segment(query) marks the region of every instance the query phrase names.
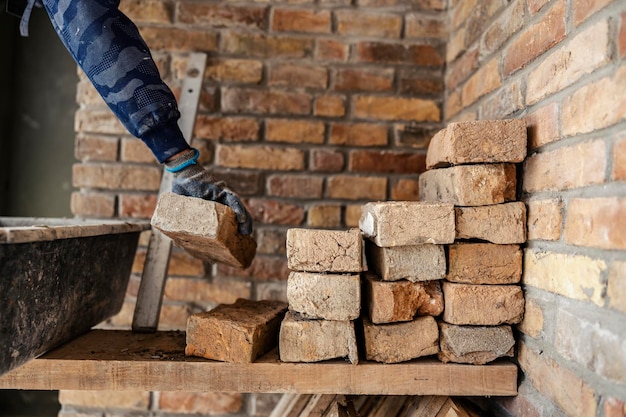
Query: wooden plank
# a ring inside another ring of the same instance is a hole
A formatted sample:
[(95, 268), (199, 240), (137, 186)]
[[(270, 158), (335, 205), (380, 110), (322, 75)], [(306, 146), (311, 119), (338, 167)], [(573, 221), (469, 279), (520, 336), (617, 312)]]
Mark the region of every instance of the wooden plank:
[(129, 331), (94, 330), (0, 377), (0, 388), (9, 389), (58, 390), (113, 390), (190, 391), (324, 394), (383, 395), (512, 396), (517, 394), (517, 366), (506, 360), (487, 365), (445, 364), (429, 357), (399, 364), (384, 364), (368, 362), (352, 365), (341, 360), (310, 364), (279, 362), (276, 350), (249, 364), (224, 363), (198, 358), (184, 357), (185, 332), (134, 333)]

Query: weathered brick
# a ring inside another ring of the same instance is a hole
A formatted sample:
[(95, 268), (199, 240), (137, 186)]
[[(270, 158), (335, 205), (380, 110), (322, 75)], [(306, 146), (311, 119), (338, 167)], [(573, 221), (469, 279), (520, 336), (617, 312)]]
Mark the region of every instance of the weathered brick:
[(443, 310), (444, 303), (440, 280), (416, 283), (406, 280), (401, 280), (390, 282), (381, 281), (375, 274), (367, 274), (365, 278), (364, 297), (367, 307), (369, 320), (375, 324), (409, 321), (413, 320), (416, 315), (423, 316), (439, 316)]
[(482, 365), (491, 362), (500, 357), (514, 357), (514, 352), (515, 340), (510, 326), (460, 326), (443, 323), (439, 323), (440, 335), (440, 350), (437, 357), (443, 362), (466, 363), (477, 365)]
[(531, 150), (560, 139), (559, 126), (559, 108), (558, 103), (555, 102), (544, 106), (534, 111), (526, 116), (525, 119), (527, 123), (529, 146)]
[(407, 179), (400, 179), (392, 185), (391, 192), (391, 200), (400, 201), (419, 201), (419, 180)]
[(256, 242), (252, 236), (245, 236), (238, 233), (238, 225), (235, 213), (228, 206), (199, 198), (183, 196), (167, 192), (160, 195), (155, 211), (151, 219), (151, 225), (172, 239), (175, 244), (183, 248), (193, 256), (211, 262), (218, 262), (242, 268), (247, 268), (256, 254)]
[(357, 36), (381, 38), (399, 38), (401, 33), (402, 25), (402, 15), (396, 14), (367, 11), (360, 11), (357, 9), (346, 9), (344, 10), (339, 10), (335, 12), (335, 18), (337, 22), (337, 33), (341, 36)]
[[(445, 103), (444, 107), (444, 111), (447, 118), (452, 118), (458, 114), (463, 108), (461, 101), (461, 91), (453, 91), (448, 97)], [(457, 118), (453, 120), (459, 120)]]
[(267, 178), (267, 194), (271, 196), (294, 198), (321, 199), (323, 190), (323, 177), (315, 177), (308, 175), (272, 175)]
[(480, 43), (482, 56), (488, 56), (501, 49), (503, 44), (513, 35), (521, 29), (524, 22), (524, 8), (526, 2), (519, 0), (508, 6), (498, 17), (497, 20), (486, 29), (482, 35)]
[(398, 121), (402, 120), (406, 121), (437, 122), (441, 120), (441, 113), (437, 103), (433, 100), (414, 98), (371, 96), (362, 95), (353, 96), (354, 116), (360, 119), (374, 119), (392, 121)]
[(344, 62), (348, 59), (349, 51), (349, 46), (348, 44), (335, 39), (316, 39), (315, 55), (316, 60), (325, 61), (333, 61)]
[(616, 142), (613, 148), (613, 160), (612, 179), (618, 181), (626, 181), (626, 137)]
[(288, 312), (281, 324), (279, 342), (279, 350), (280, 360), (284, 362), (317, 362), (330, 359), (347, 357), (353, 365), (358, 363), (358, 353), (354, 325), (353, 321), (317, 320), (304, 319), (293, 312)]
[(185, 354), (189, 356), (199, 356), (204, 358), (222, 361), (240, 363), (248, 363), (253, 362), (259, 357), (276, 346), (280, 324), (288, 307), (284, 302), (267, 300), (259, 301), (240, 299), (233, 304), (222, 304), (211, 311), (192, 315), (189, 319), (187, 327)]
[(273, 8), (272, 30), (282, 32), (326, 33), (330, 33), (331, 29), (331, 13), (327, 10), (311, 10), (285, 9)]
[(472, 9), (476, 7), (478, 2), (477, 0), (470, 0), (468, 1), (463, 1), (456, 3), (456, 7), (453, 7), (451, 13), (451, 28), (455, 29), (462, 25), (468, 18), (472, 11)]
[(278, 91), (276, 90), (262, 90), (224, 87), (222, 90), (222, 109), (227, 112), (242, 113), (265, 114), (270, 114), (274, 115), (281, 114), (305, 115), (310, 113), (312, 97), (306, 93)]
[(329, 144), (334, 145), (357, 146), (386, 146), (388, 143), (388, 130), (387, 126), (378, 124), (356, 123), (352, 124), (344, 123), (333, 123), (330, 128)]
[(129, 218), (138, 218), (147, 219), (151, 218), (157, 203), (157, 194), (136, 194), (124, 193), (119, 195), (119, 207), (118, 211), (120, 217)]
[(399, 43), (377, 42), (358, 42), (356, 49), (356, 59), (361, 62), (375, 63), (380, 64), (401, 64), (414, 65), (426, 67), (441, 67), (443, 64), (443, 58), (437, 48), (431, 45), (423, 44), (412, 44), (406, 45)]
[(447, 40), (448, 32), (446, 23), (444, 19), (430, 15), (413, 12), (405, 15), (405, 38), (417, 38), (421, 39), (426, 38), (433, 38)]
[(480, 163), (509, 162), (519, 163), (525, 159), (527, 139), (525, 121), (517, 119), (507, 120), (487, 120), (459, 123), (452, 123), (438, 133), (431, 139), (426, 160), (426, 167), (429, 169), (448, 165)]
[(164, 1), (154, 0), (143, 1), (139, 0), (131, 0), (120, 4), (120, 8), (131, 20), (137, 24), (150, 23), (156, 23), (167, 24), (172, 22), (172, 12), (170, 4)]
[(361, 205), (346, 205), (344, 217), (344, 223), (346, 227), (358, 227), (361, 214)]
[(333, 320), (355, 320), (360, 316), (361, 296), (360, 274), (311, 273), (307, 272), (291, 272), (287, 282), (287, 296), (289, 303), (289, 310), (299, 313), (303, 318)]
[(301, 58), (311, 56), (313, 52), (314, 44), (312, 39), (304, 38), (289, 38), (272, 36), (261, 33), (240, 33), (233, 31), (227, 31), (222, 38), (221, 43), (221, 51), (225, 53), (239, 55), (249, 57), (272, 58), (278, 57), (287, 58)]
[(601, 21), (574, 38), (568, 43), (551, 54), (528, 75), (526, 98), (527, 104), (533, 104), (552, 94), (557, 92), (572, 84), (581, 77), (608, 63), (609, 59), (608, 44), (608, 21)]
[(99, 391), (81, 390), (77, 391), (71, 390), (61, 390), (59, 393), (59, 402), (65, 405), (93, 407), (94, 408), (106, 408), (111, 407), (124, 408), (132, 410), (148, 410), (150, 399), (150, 392), (136, 391), (109, 391), (103, 390)]
[(336, 228), (341, 226), (341, 206), (334, 204), (318, 204), (308, 208), (307, 223), (309, 227), (316, 228)]
[(549, 0), (529, 0), (528, 3), (529, 10), (532, 16), (538, 12), (548, 3), (549, 3)]
[(201, 414), (216, 415), (232, 413), (236, 413), (242, 410), (244, 399), (244, 395), (240, 393), (223, 393), (201, 392), (187, 392), (171, 391), (169, 392), (160, 392), (158, 396), (158, 410), (166, 412), (188, 414)]
[(362, 238), (358, 229), (351, 229), (347, 231), (340, 231), (313, 229), (301, 229), (293, 228), (287, 231), (287, 259), (289, 269), (297, 271), (320, 272), (360, 272), (362, 268)]
[(368, 203), (362, 206), (362, 214), (358, 224), (362, 233), (379, 247), (389, 247), (413, 245), (428, 243), (435, 244), (453, 243), (455, 234), (454, 208), (451, 204), (441, 203), (409, 202), (378, 202), (376, 203)]
[(404, 146), (416, 149), (420, 149), (427, 150), (431, 138), (441, 129), (410, 123), (408, 124), (396, 124), (394, 127), (394, 142), (396, 146)]
[(278, 119), (267, 119), (265, 123), (266, 127), (265, 134), (265, 140), (272, 142), (301, 143), (307, 143), (322, 144), (325, 139), (325, 126), (323, 122), (304, 120)]
[(268, 78), (268, 85), (282, 87), (295, 87), (299, 88), (303, 87), (317, 89), (325, 89), (328, 83), (328, 73), (327, 69), (321, 66), (308, 65), (292, 63), (276, 63), (270, 66)]
[(289, 273), (287, 266), (287, 262), (284, 256), (257, 255), (253, 260), (250, 266), (244, 270), (222, 264), (218, 264), (217, 269), (219, 275), (225, 279), (230, 279), (233, 277), (247, 278), (254, 281), (286, 281)]
[(152, 166), (125, 165), (98, 163), (90, 164), (73, 164), (72, 171), (73, 186), (78, 187), (108, 189), (135, 190), (154, 191), (159, 189), (161, 178), (161, 168)]
[(244, 59), (212, 59), (207, 64), (204, 76), (206, 79), (219, 82), (229, 82), (240, 83), (257, 84), (261, 82), (263, 77), (263, 61)]
[(71, 192), (70, 209), (73, 214), (80, 217), (84, 217), (88, 218), (92, 217), (99, 218), (112, 218), (115, 214), (115, 195), (100, 193), (91, 193)]
[(526, 205), (522, 202), (513, 202), (509, 203), (478, 207), (459, 207), (455, 208), (456, 221), (456, 239), (479, 239), (498, 244), (520, 244), (526, 242)]
[(606, 6), (611, 3), (609, 0), (586, 0), (584, 1), (580, 1), (573, 5), (574, 22), (576, 26), (580, 25), (582, 23), (595, 13)]
[(508, 75), (517, 70), (523, 67), (543, 53), (564, 39), (566, 33), (565, 24), (565, 15), (566, 5), (564, 0), (559, 0), (552, 7), (538, 22), (525, 28), (524, 32), (507, 48), (504, 63), (504, 74)]
[(419, 178), (420, 198), (425, 201), (450, 203), (459, 206), (481, 206), (502, 203), (515, 200), (516, 196), (516, 167), (512, 164), (485, 164), (483, 165), (462, 165), (428, 171), (421, 174)]
[(474, 48), (467, 51), (458, 59), (448, 66), (445, 75), (445, 84), (447, 89), (451, 91), (455, 89), (459, 84), (465, 80), (477, 69), (479, 53), (477, 48)]
[(120, 160), (124, 162), (149, 163), (155, 163), (156, 159), (155, 158), (147, 146), (141, 140), (133, 138), (124, 138), (121, 140), (120, 153)]
[(605, 285), (603, 277), (607, 267), (604, 260), (591, 258), (587, 256), (533, 250), (525, 249), (522, 283), (537, 288), (577, 300), (590, 301), (599, 306), (603, 306), (605, 301)]
[(524, 373), (530, 380), (536, 389), (556, 403), (568, 415), (574, 417), (592, 417), (596, 415), (597, 403), (596, 395), (592, 388), (571, 371), (550, 358), (545, 353), (541, 355), (535, 352), (524, 343), (520, 343), (518, 354), (518, 360)]
[(397, 363), (417, 358), (436, 354), (439, 350), (438, 342), (439, 338), (439, 331), (435, 319), (431, 316), (423, 316), (409, 322), (374, 325), (364, 318), (363, 322), (366, 359), (386, 363)]
[(216, 163), (221, 166), (225, 167), (276, 170), (286, 171), (295, 170), (302, 170), (304, 167), (304, 153), (302, 150), (293, 148), (281, 148), (265, 146), (218, 145), (216, 152)]
[(383, 150), (379, 151), (373, 150), (354, 150), (349, 153), (349, 159), (348, 168), (352, 172), (400, 174), (416, 174), (425, 171), (425, 161), (426, 157), (423, 153)]
[(313, 110), (313, 114), (316, 116), (327, 117), (341, 117), (345, 115), (346, 111), (346, 99), (344, 96), (336, 95), (325, 95), (319, 97), (315, 99)]
[(361, 200), (385, 200), (387, 191), (387, 179), (383, 177), (368, 177), (341, 175), (329, 177), (327, 183), (327, 196), (334, 199)]
[(74, 155), (78, 159), (84, 162), (93, 161), (116, 161), (118, 156), (118, 149), (119, 139), (116, 137), (112, 137), (92, 135), (78, 134), (75, 141)]
[(564, 99), (562, 106), (562, 128), (564, 136), (590, 132), (614, 125), (624, 119), (624, 109), (626, 105), (626, 97), (621, 94), (614, 94), (615, 91), (623, 91), (626, 87), (626, 65), (622, 65), (612, 76), (603, 78), (595, 82), (586, 85)]
[(481, 2), (479, 1), (470, 13), (465, 23), (466, 33), (466, 44), (470, 45), (478, 41), (480, 36), (485, 32), (485, 28), (492, 19), (498, 12), (506, 5), (499, 1), (493, 1)]
[(609, 300), (608, 306), (621, 312), (626, 313), (626, 262), (617, 261), (613, 261), (610, 268), (607, 289), (607, 296)]
[(394, 281), (402, 279), (406, 279), (413, 282), (422, 281), (438, 280), (444, 278), (446, 273), (446, 260), (443, 245), (427, 244), (412, 245), (389, 247), (380, 247), (368, 240), (366, 242), (366, 254), (367, 264), (370, 270), (376, 272), (384, 281)]
[(536, 338), (541, 334), (544, 326), (544, 315), (541, 306), (533, 300), (526, 297), (523, 320), (518, 324), (517, 328), (527, 335)]
[(485, 99), (481, 104), (481, 117), (485, 119), (499, 119), (509, 117), (521, 109), (525, 108), (524, 100), (522, 92), (522, 84), (523, 80), (518, 79), (503, 86), (498, 92)]
[(267, 10), (267, 6), (236, 6), (219, 3), (195, 3), (183, 2), (176, 4), (176, 11), (177, 21), (186, 24), (218, 27), (234, 27), (239, 26), (262, 29), (267, 26), (266, 18)]
[(75, 131), (85, 133), (105, 134), (118, 135), (123, 135), (128, 133), (127, 131), (121, 123), (109, 109), (78, 109), (75, 114), (75, 120), (74, 125)]
[(214, 168), (212, 167), (211, 171), (217, 181), (224, 181), (228, 186), (231, 189), (241, 196), (248, 195), (254, 195), (262, 191), (262, 187), (260, 184), (261, 174), (258, 172), (234, 171), (236, 170)]
[(426, 75), (418, 71), (411, 69), (398, 70), (398, 89), (401, 94), (412, 95), (424, 95), (437, 96), (443, 93), (444, 89), (444, 84), (442, 79), (438, 76)]
[(524, 311), (524, 298), (521, 287), (517, 285), (476, 285), (446, 282), (442, 285), (445, 303), (443, 315), (443, 320), (448, 323), (462, 325), (478, 325), (493, 326), (503, 324), (515, 324), (521, 321)]
[(463, 107), (467, 107), (472, 104), (480, 98), (502, 86), (502, 79), (499, 70), (499, 60), (495, 58), (489, 62), (480, 67), (468, 80), (462, 87), (461, 96), (461, 100)]
[(340, 171), (343, 169), (345, 157), (340, 151), (328, 149), (314, 149), (310, 151), (310, 156), (309, 167), (311, 171), (336, 172)]
[(198, 51), (217, 51), (218, 47), (218, 33), (207, 30), (195, 30), (190, 28), (162, 27), (153, 27), (143, 26), (140, 31), (142, 36), (151, 50), (157, 51), (162, 50), (182, 52), (186, 52), (191, 50)]
[(626, 249), (626, 237), (623, 232), (626, 226), (626, 199), (615, 197), (608, 197), (604, 198), (579, 198), (570, 200), (567, 209), (567, 214), (564, 229), (564, 242), (574, 245), (596, 247), (606, 249), (613, 249), (622, 250)]
[[(457, 59), (460, 54), (465, 51), (466, 47), (465, 41), (466, 37), (466, 32), (465, 27), (462, 27), (452, 33), (446, 45), (446, 56), (445, 58), (447, 63), (450, 63)], [(463, 3), (469, 3), (468, 1)]]
[(530, 200), (528, 203), (528, 240), (547, 240), (552, 241), (559, 240), (561, 235), (561, 231), (563, 216), (563, 202), (559, 199), (550, 199), (546, 200)]
[(356, 68), (339, 68), (336, 72), (335, 76), (334, 89), (340, 91), (390, 91), (393, 89), (394, 71), (392, 68)]
[(500, 245), (488, 243), (459, 243), (448, 246), (448, 272), (446, 276), (447, 281), (471, 284), (513, 284), (519, 282), (522, 274), (522, 251), (518, 245)]
[(305, 213), (303, 208), (299, 205), (281, 201), (270, 199), (254, 198), (250, 198), (246, 204), (251, 215), (256, 222), (279, 225), (300, 225), (304, 220)]
[(203, 115), (197, 116), (194, 131), (194, 137), (214, 140), (237, 141), (256, 141), (259, 137), (259, 121), (253, 118), (237, 117), (218, 117), (211, 115)]

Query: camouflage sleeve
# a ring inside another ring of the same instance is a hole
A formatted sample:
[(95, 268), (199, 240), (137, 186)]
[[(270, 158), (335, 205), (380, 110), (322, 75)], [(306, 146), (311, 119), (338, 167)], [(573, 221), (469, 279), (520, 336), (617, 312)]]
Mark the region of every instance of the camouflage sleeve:
[(109, 107), (131, 134), (143, 140), (153, 153), (159, 162), (163, 162), (178, 152), (189, 148), (177, 124), (180, 115), (174, 95), (162, 80), (149, 50), (134, 23), (118, 9), (119, 0), (43, 0), (44, 6), (56, 31), (70, 53), (88, 77)]

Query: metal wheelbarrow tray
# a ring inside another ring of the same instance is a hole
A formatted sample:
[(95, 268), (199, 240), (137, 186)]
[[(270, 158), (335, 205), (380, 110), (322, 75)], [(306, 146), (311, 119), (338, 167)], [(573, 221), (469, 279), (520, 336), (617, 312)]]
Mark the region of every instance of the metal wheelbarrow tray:
[(93, 326), (118, 313), (122, 306), (140, 233), (150, 227), (148, 222), (129, 223), (121, 221), (81, 220), (76, 219), (0, 217), (0, 375), (53, 348), (86, 332)]

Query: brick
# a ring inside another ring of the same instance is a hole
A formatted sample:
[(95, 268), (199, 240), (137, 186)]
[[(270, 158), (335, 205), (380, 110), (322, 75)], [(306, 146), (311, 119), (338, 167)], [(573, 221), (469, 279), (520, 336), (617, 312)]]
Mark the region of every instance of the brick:
[(347, 205), (345, 210), (344, 221), (346, 227), (358, 227), (359, 220), (361, 215), (361, 205)]
[(626, 137), (616, 142), (613, 148), (613, 167), (611, 176), (613, 180), (620, 181), (626, 181)]
[(107, 408), (111, 407), (120, 408), (124, 408), (132, 410), (148, 410), (150, 399), (150, 393), (142, 391), (110, 391), (102, 390), (98, 391), (84, 390), (74, 391), (76, 390), (61, 390), (59, 393), (59, 402), (64, 405), (81, 406), (96, 408)]
[(323, 61), (332, 61), (343, 62), (347, 61), (349, 54), (349, 45), (334, 39), (317, 39), (316, 42), (315, 53), (314, 55), (316, 60)]
[(334, 95), (324, 95), (326, 96), (321, 96), (315, 99), (313, 110), (314, 116), (329, 117), (343, 117), (346, 113), (346, 100), (344, 96)]
[(563, 219), (563, 202), (559, 199), (550, 199), (546, 200), (530, 200), (528, 203), (528, 240), (542, 240), (555, 241), (560, 239)]
[(92, 217), (99, 218), (111, 218), (115, 216), (115, 204), (116, 200), (114, 195), (101, 193), (90, 193), (72, 192), (70, 202), (70, 209), (73, 214), (80, 217), (84, 217), (88, 218)]
[(368, 172), (396, 174), (416, 174), (425, 170), (425, 155), (422, 153), (382, 150), (383, 151), (371, 150), (352, 150), (349, 155), (349, 162), (348, 167), (350, 171), (368, 173)]
[(266, 126), (265, 137), (266, 141), (273, 142), (298, 143), (305, 143), (322, 144), (325, 139), (325, 126), (323, 122), (306, 120), (273, 119), (267, 119), (265, 124)]
[(519, 283), (522, 272), (522, 251), (518, 245), (500, 245), (489, 243), (459, 243), (448, 246), (448, 272), (446, 276), (447, 281), (471, 284), (512, 284)]
[(425, 75), (424, 73), (410, 69), (402, 69), (398, 71), (398, 89), (401, 94), (410, 95), (428, 95), (436, 97), (444, 92), (444, 83), (440, 76)]
[(257, 141), (259, 138), (259, 131), (260, 127), (257, 119), (241, 117), (219, 117), (201, 114), (197, 116), (194, 131), (195, 138), (215, 140), (234, 141)]
[(541, 355), (535, 352), (523, 342), (519, 347), (518, 358), (521, 368), (537, 390), (557, 404), (567, 415), (574, 417), (591, 417), (596, 415), (597, 403), (597, 397), (592, 388), (571, 371), (550, 358), (545, 353)]
[(238, 233), (238, 224), (234, 213), (228, 206), (203, 199), (183, 196), (168, 192), (160, 195), (155, 211), (150, 224), (172, 239), (175, 244), (181, 247), (194, 256), (210, 262), (218, 262), (242, 268), (248, 267), (256, 254), (256, 242), (252, 236), (245, 236)]
[(548, 3), (549, 3), (549, 0), (529, 0), (528, 3), (529, 10), (532, 16), (538, 12)]
[(458, 58), (461, 53), (465, 51), (466, 47), (465, 41), (466, 37), (466, 31), (465, 27), (462, 27), (457, 30), (451, 34), (450, 38), (446, 46), (446, 62), (450, 63), (454, 61)]
[(339, 10), (335, 12), (335, 17), (337, 24), (337, 32), (341, 37), (354, 36), (358, 36), (380, 38), (399, 38), (401, 33), (402, 25), (402, 17), (398, 14), (364, 11), (355, 10)]
[(532, 299), (526, 298), (524, 312), (524, 317), (517, 327), (520, 330), (525, 334), (531, 337), (536, 338), (540, 335), (544, 327), (544, 315), (541, 306)]
[(425, 356), (437, 354), (438, 350), (439, 331), (435, 319), (430, 316), (424, 316), (408, 322), (376, 325), (364, 319), (363, 322), (366, 359), (384, 363), (398, 363)]
[(515, 340), (510, 326), (460, 326), (444, 323), (440, 323), (440, 350), (438, 354), (438, 359), (445, 363), (451, 362), (458, 363), (469, 363), (475, 365), (482, 365), (491, 362), (500, 357), (514, 357), (514, 352)]
[(79, 188), (86, 188), (109, 189), (155, 191), (159, 189), (161, 178), (161, 169), (158, 167), (148, 166), (126, 165), (99, 163), (94, 163), (90, 164), (74, 164), (72, 168), (72, 174), (73, 186)]
[(320, 171), (325, 172), (337, 172), (343, 169), (345, 157), (340, 151), (329, 149), (314, 149), (310, 151), (309, 170), (316, 172)]
[(272, 175), (267, 178), (267, 194), (271, 196), (275, 196), (293, 198), (321, 199), (322, 195), (323, 177), (315, 177), (308, 175), (287, 175), (281, 174), (279, 175)]
[(341, 226), (341, 205), (335, 205), (319, 204), (309, 208), (307, 218), (307, 223), (310, 228), (337, 228)]
[(462, 25), (468, 18), (474, 8), (477, 6), (478, 2), (477, 0), (469, 0), (471, 1), (458, 2), (456, 7), (452, 8), (451, 21), (451, 28), (455, 29)]
[(425, 67), (442, 67), (444, 60), (437, 48), (431, 45), (423, 44), (408, 44), (381, 42), (358, 42), (356, 49), (356, 57), (357, 61), (361, 62), (393, 65), (398, 64), (415, 65)]
[(455, 208), (456, 216), (456, 239), (479, 239), (502, 245), (522, 243), (526, 243), (526, 205), (521, 202), (511, 202), (513, 203), (499, 204), (490, 206), (474, 207), (459, 207)]
[(354, 323), (350, 321), (318, 320), (312, 320), (304, 319), (293, 312), (287, 312), (281, 326), (279, 340), (279, 352), (280, 360), (284, 362), (317, 362), (337, 358), (347, 357), (353, 365), (358, 363), (358, 354)]
[(380, 247), (368, 240), (366, 242), (366, 254), (367, 264), (370, 270), (376, 272), (384, 281), (393, 281), (404, 279), (414, 282), (444, 279), (446, 272), (446, 258), (443, 245), (424, 244), (389, 247)]
[(475, 325), (494, 326), (502, 324), (515, 324), (521, 321), (524, 311), (524, 298), (521, 287), (517, 285), (478, 285), (444, 282), (442, 286), (445, 304), (443, 315), (443, 320), (447, 323), (461, 325)]
[(276, 8), (273, 10), (272, 31), (286, 32), (321, 33), (331, 33), (331, 13), (327, 10), (310, 10), (284, 9)]
[(250, 266), (244, 270), (226, 265), (222, 264), (217, 264), (217, 271), (220, 276), (225, 279), (230, 279), (233, 277), (246, 278), (250, 280), (258, 282), (269, 281), (286, 281), (288, 277), (289, 271), (287, 267), (287, 262), (284, 256), (258, 255), (253, 260)]
[(299, 149), (262, 146), (218, 145), (216, 152), (216, 163), (222, 167), (237, 168), (260, 169), (285, 171), (298, 170), (304, 169), (304, 152)]
[(311, 109), (311, 95), (304, 93), (279, 91), (273, 90), (268, 91), (263, 90), (232, 88), (226, 87), (222, 89), (222, 109), (226, 112), (242, 113), (265, 114), (279, 115), (280, 114), (305, 115), (310, 113)]
[(116, 135), (123, 135), (128, 133), (126, 129), (109, 109), (78, 109), (75, 114), (75, 120), (74, 125), (75, 131), (83, 133), (105, 134)]
[(527, 139), (525, 121), (517, 119), (508, 120), (486, 120), (458, 123), (452, 123), (438, 133), (431, 139), (427, 154), (426, 165), (428, 169), (450, 165), (480, 163), (510, 162), (517, 163), (521, 162), (525, 159)]
[(267, 25), (266, 16), (268, 8), (265, 6), (236, 6), (220, 4), (202, 3), (176, 3), (176, 10), (177, 21), (181, 23), (193, 25), (201, 25), (204, 27), (235, 27), (240, 26), (250, 28), (264, 29)]
[(364, 302), (367, 307), (369, 320), (375, 324), (380, 324), (413, 320), (416, 315), (423, 316), (438, 316), (442, 313), (444, 306), (443, 294), (439, 280), (415, 283), (407, 280), (401, 280), (390, 282), (381, 281), (376, 275), (368, 273), (365, 277)]
[(576, 300), (589, 301), (599, 306), (603, 306), (605, 301), (605, 286), (603, 277), (607, 267), (604, 260), (591, 258), (587, 256), (533, 250), (525, 249), (522, 283), (543, 290)]
[(573, 5), (574, 22), (576, 26), (580, 25), (582, 23), (594, 14), (611, 3), (609, 0), (583, 0), (585, 1), (580, 1)]
[(525, 1), (518, 0), (508, 7), (498, 16), (497, 20), (488, 27), (481, 36), (480, 47), (482, 56), (488, 56), (497, 51), (501, 50), (502, 46), (509, 39), (522, 28), (524, 21), (524, 13)]
[(497, 94), (492, 95), (484, 100), (484, 101), (481, 105), (481, 117), (485, 119), (496, 119), (509, 117), (520, 110), (525, 108), (524, 99), (522, 92), (522, 79), (518, 79), (508, 84), (507, 84), (500, 89)]
[(149, 27), (145, 26), (140, 29), (141, 34), (149, 48), (154, 51), (165, 50), (169, 51), (184, 52), (192, 50), (213, 51), (217, 51), (218, 47), (218, 33), (205, 30), (195, 30), (188, 28), (183, 29), (172, 27)]
[(275, 228), (267, 228), (257, 227), (255, 231), (257, 243), (257, 253), (271, 254), (286, 255), (286, 231)]
[(360, 200), (384, 200), (386, 197), (387, 179), (382, 177), (366, 177), (342, 175), (338, 175), (328, 178), (327, 183), (327, 197), (335, 199)]
[(124, 162), (148, 163), (152, 163), (156, 162), (155, 158), (149, 149), (144, 143), (144, 142), (138, 139), (123, 138), (121, 141), (120, 152), (120, 160)]
[(79, 133), (76, 138), (74, 152), (75, 157), (83, 162), (94, 161), (116, 161), (118, 156), (118, 149), (119, 139), (115, 137), (100, 136), (84, 134)]
[(608, 38), (608, 23), (603, 20), (591, 27), (574, 38), (566, 45), (560, 48), (551, 54), (528, 75), (526, 98), (527, 104), (533, 104), (559, 91), (572, 84), (581, 77), (609, 63)]
[(300, 225), (304, 221), (305, 213), (303, 208), (299, 205), (275, 200), (255, 198), (250, 198), (246, 204), (253, 219), (257, 222), (279, 225)]
[(268, 86), (304, 88), (321, 89), (326, 89), (328, 82), (328, 73), (326, 68), (319, 66), (307, 65), (291, 63), (277, 63), (270, 66), (268, 77)]
[(330, 129), (329, 144), (334, 145), (357, 146), (386, 146), (388, 143), (388, 130), (387, 126), (378, 124), (358, 123), (332, 123)]
[(390, 68), (338, 68), (335, 75), (334, 89), (340, 91), (391, 91), (393, 88), (394, 70)]
[(134, 22), (137, 24), (150, 23), (162, 23), (167, 24), (172, 22), (172, 12), (171, 8), (167, 2), (150, 0), (148, 1), (133, 0), (131, 1), (126, 1), (120, 5), (120, 9)]
[(527, 115), (525, 118), (527, 125), (529, 144), (530, 149), (532, 150), (560, 139), (559, 124), (559, 108), (558, 103), (551, 103), (540, 108)]
[(390, 247), (423, 244), (423, 243), (440, 244), (453, 243), (455, 232), (454, 208), (451, 204), (441, 203), (409, 202), (379, 202), (377, 203), (368, 203), (362, 206), (362, 214), (358, 224), (362, 233), (379, 247)]
[(604, 198), (578, 198), (570, 200), (567, 209), (567, 214), (564, 229), (564, 241), (573, 245), (595, 247), (604, 249), (621, 250), (626, 249), (626, 237), (623, 232), (626, 227), (626, 198), (608, 197)]
[(313, 54), (314, 44), (312, 39), (302, 38), (288, 38), (272, 36), (261, 33), (240, 33), (233, 31), (227, 31), (224, 35), (221, 42), (221, 51), (228, 54), (239, 55), (248, 57), (269, 58), (279, 57), (282, 58), (302, 58), (311, 56)]
[(467, 51), (458, 59), (449, 65), (444, 78), (446, 87), (450, 91), (454, 90), (458, 85), (469, 77), (478, 67), (478, 59), (479, 55), (477, 47)]
[(494, 58), (489, 62), (480, 67), (467, 81), (462, 87), (461, 96), (461, 100), (463, 107), (467, 107), (475, 102), (480, 98), (501, 87), (502, 83), (502, 79), (499, 70), (499, 60)]
[(504, 74), (508, 75), (520, 69), (565, 38), (566, 31), (565, 24), (565, 13), (566, 5), (564, 0), (559, 0), (538, 22), (525, 28), (524, 32), (508, 47), (505, 53), (504, 64)]
[(360, 279), (360, 274), (344, 274), (297, 272), (290, 273), (287, 283), (287, 296), (289, 303), (289, 309), (298, 313), (304, 318), (314, 319), (337, 320), (341, 321), (357, 319), (360, 315), (361, 298)]
[(626, 313), (626, 262), (617, 261), (613, 261), (610, 268), (607, 288), (608, 306), (619, 311)]
[(164, 301), (194, 303), (208, 307), (214, 307), (218, 304), (224, 303), (228, 304), (235, 303), (237, 299), (242, 298), (250, 299), (251, 295), (251, 286), (249, 282), (239, 282), (213, 279), (210, 283), (207, 279), (171, 277), (166, 282), (164, 293)]
[(262, 187), (260, 184), (261, 174), (257, 172), (235, 171), (235, 170), (215, 168), (211, 170), (217, 181), (224, 181), (230, 188), (241, 196), (246, 195), (254, 195), (262, 191)]
[[(445, 103), (444, 107), (444, 111), (447, 117), (451, 118), (457, 115), (463, 108), (461, 101), (461, 92), (457, 91), (451, 93)], [(458, 121), (458, 118), (454, 119)]]
[(259, 301), (240, 299), (233, 304), (222, 304), (211, 311), (192, 315), (189, 319), (187, 326), (185, 354), (189, 356), (196, 356), (221, 361), (239, 363), (252, 363), (259, 357), (276, 346), (280, 324), (288, 307), (284, 302), (267, 300)]
[(484, 165), (462, 165), (428, 171), (421, 174), (419, 178), (420, 199), (424, 201), (435, 201), (449, 203), (459, 206), (481, 206), (508, 202), (516, 199), (516, 167), (512, 164), (486, 164)]
[(567, 136), (577, 134), (590, 132), (611, 126), (623, 120), (626, 103), (626, 98), (619, 94), (614, 94), (615, 91), (622, 91), (626, 86), (626, 65), (622, 65), (612, 76), (606, 77), (583, 87), (564, 99), (562, 106), (562, 126), (563, 134)]
[(391, 200), (398, 201), (419, 201), (419, 180), (407, 179), (400, 179), (392, 185), (391, 192)]
[(136, 218), (147, 219), (151, 218), (157, 203), (157, 194), (131, 194), (125, 193), (119, 195), (119, 216), (125, 218)]
[(416, 38), (420, 39), (427, 38), (434, 38), (443, 40), (447, 40), (448, 32), (445, 20), (425, 14), (414, 12), (405, 14), (405, 38)]
[(396, 124), (394, 130), (394, 141), (396, 146), (404, 146), (416, 149), (426, 150), (432, 137), (440, 130), (436, 128), (422, 126), (418, 124)]
[(288, 266), (291, 270), (313, 272), (360, 272), (362, 268), (362, 240), (360, 232), (356, 229), (341, 231), (291, 228), (287, 233), (287, 254)]
[(236, 83), (259, 84), (263, 78), (263, 61), (244, 59), (213, 59), (208, 62), (203, 78), (221, 83), (227, 83), (231, 82)]
[(358, 95), (353, 97), (354, 117), (361, 119), (368, 119), (394, 121), (437, 122), (441, 120), (441, 113), (436, 101), (417, 98), (389, 97)]
[(218, 414), (236, 413), (242, 410), (244, 399), (244, 395), (240, 393), (183, 392), (173, 391), (168, 392), (160, 392), (158, 396), (158, 410), (167, 412), (189, 414), (206, 414), (213, 415)]

